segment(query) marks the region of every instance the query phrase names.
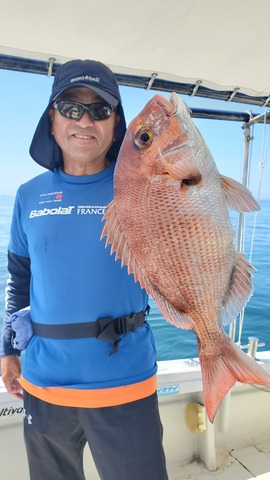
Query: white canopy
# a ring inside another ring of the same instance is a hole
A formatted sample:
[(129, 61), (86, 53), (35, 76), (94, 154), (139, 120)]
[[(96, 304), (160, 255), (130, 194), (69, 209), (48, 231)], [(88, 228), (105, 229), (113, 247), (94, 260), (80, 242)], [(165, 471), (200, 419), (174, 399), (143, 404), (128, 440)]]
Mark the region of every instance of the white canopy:
[(270, 0), (137, 0), (133, 1), (125, 0), (0, 0), (1, 21), (0, 34), (0, 67), (5, 68), (51, 74), (50, 68), (53, 64), (52, 74), (59, 64), (73, 58), (90, 58), (99, 60), (109, 65), (116, 74), (119, 83), (146, 88), (153, 79), (152, 89), (173, 90), (182, 93), (264, 105), (270, 101), (270, 72), (269, 49)]

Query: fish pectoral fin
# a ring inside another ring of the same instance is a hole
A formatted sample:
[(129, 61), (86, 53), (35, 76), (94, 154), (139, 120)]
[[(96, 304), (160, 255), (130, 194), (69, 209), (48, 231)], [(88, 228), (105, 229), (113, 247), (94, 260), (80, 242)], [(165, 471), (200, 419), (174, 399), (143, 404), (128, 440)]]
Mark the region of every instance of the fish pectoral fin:
[(256, 211), (260, 210), (260, 206), (254, 198), (249, 190), (245, 186), (238, 182), (232, 179), (225, 176), (221, 175), (222, 186), (224, 190), (227, 202), (229, 208), (241, 212)]
[(237, 255), (237, 259), (232, 279), (231, 286), (226, 298), (223, 303), (222, 316), (223, 323), (226, 325), (232, 322), (245, 306), (248, 301), (252, 295), (253, 291), (252, 278), (255, 269), (245, 258), (243, 254), (238, 252)]
[(201, 344), (199, 355), (202, 373), (202, 377), (204, 394), (204, 400), (207, 414), (210, 421), (213, 422), (218, 408), (222, 400), (236, 381), (249, 384), (270, 386), (270, 375), (250, 357), (241, 351), (240, 347), (235, 344), (225, 333), (220, 342), (220, 350), (218, 355), (204, 355), (204, 346)]
[[(197, 178), (201, 176), (199, 171), (193, 160), (192, 156), (186, 155), (185, 159), (182, 158), (181, 163), (180, 161), (173, 164), (168, 162), (165, 157), (165, 155), (162, 155), (161, 149), (159, 149), (159, 157), (166, 171), (173, 179), (178, 180), (186, 180), (194, 178)], [(185, 146), (182, 147), (185, 148)]]

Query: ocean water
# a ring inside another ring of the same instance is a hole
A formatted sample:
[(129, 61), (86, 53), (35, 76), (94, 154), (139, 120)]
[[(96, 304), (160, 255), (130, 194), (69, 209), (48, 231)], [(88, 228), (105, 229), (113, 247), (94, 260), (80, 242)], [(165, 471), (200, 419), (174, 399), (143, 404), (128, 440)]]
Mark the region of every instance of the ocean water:
[[(252, 249), (251, 262), (256, 269), (253, 281), (254, 287), (254, 293), (247, 305), (245, 311), (241, 339), (241, 345), (246, 345), (250, 336), (256, 337), (266, 346), (259, 348), (270, 350), (270, 200), (262, 200), (261, 205), (261, 210), (257, 215), (250, 213), (246, 215), (245, 253), (248, 260)], [(192, 331), (186, 331), (176, 328), (165, 321), (152, 299), (150, 299), (150, 309), (149, 322), (152, 327), (156, 343), (158, 360), (167, 360), (197, 357), (197, 344), (195, 336)], [(0, 307), (1, 313), (4, 308), (5, 287), (8, 276), (6, 256), (14, 197), (0, 196)], [(232, 213), (231, 218), (235, 229), (237, 224), (237, 214)], [(239, 322), (237, 322), (236, 341), (238, 341), (239, 327)], [(256, 227), (254, 233), (254, 222), (256, 222)]]

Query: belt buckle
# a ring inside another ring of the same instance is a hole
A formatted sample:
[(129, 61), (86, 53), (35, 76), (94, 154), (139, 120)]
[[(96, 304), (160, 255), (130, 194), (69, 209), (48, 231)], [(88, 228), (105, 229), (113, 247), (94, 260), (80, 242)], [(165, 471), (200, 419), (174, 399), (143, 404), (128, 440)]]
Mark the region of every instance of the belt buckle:
[(135, 314), (131, 314), (131, 315), (123, 317), (120, 317), (118, 320), (118, 326), (119, 332), (117, 333), (124, 334), (125, 334), (132, 330), (134, 330), (136, 327), (136, 316)]

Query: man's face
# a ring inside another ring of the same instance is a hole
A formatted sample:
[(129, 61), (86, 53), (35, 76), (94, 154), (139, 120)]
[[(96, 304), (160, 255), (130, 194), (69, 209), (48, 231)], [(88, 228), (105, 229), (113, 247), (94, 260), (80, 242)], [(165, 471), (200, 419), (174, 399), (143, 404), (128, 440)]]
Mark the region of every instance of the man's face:
[[(52, 123), (52, 133), (62, 152), (65, 172), (75, 175), (88, 174), (96, 173), (106, 168), (107, 164), (106, 155), (113, 141), (116, 126), (119, 121), (119, 118), (114, 111), (110, 117), (105, 120), (100, 120), (96, 121), (92, 120), (87, 112), (84, 113), (80, 120), (76, 120), (63, 117), (57, 109), (51, 109), (49, 113)], [(64, 93), (58, 100), (68, 100), (85, 104), (97, 103), (103, 101), (95, 92), (87, 88), (74, 88)]]

